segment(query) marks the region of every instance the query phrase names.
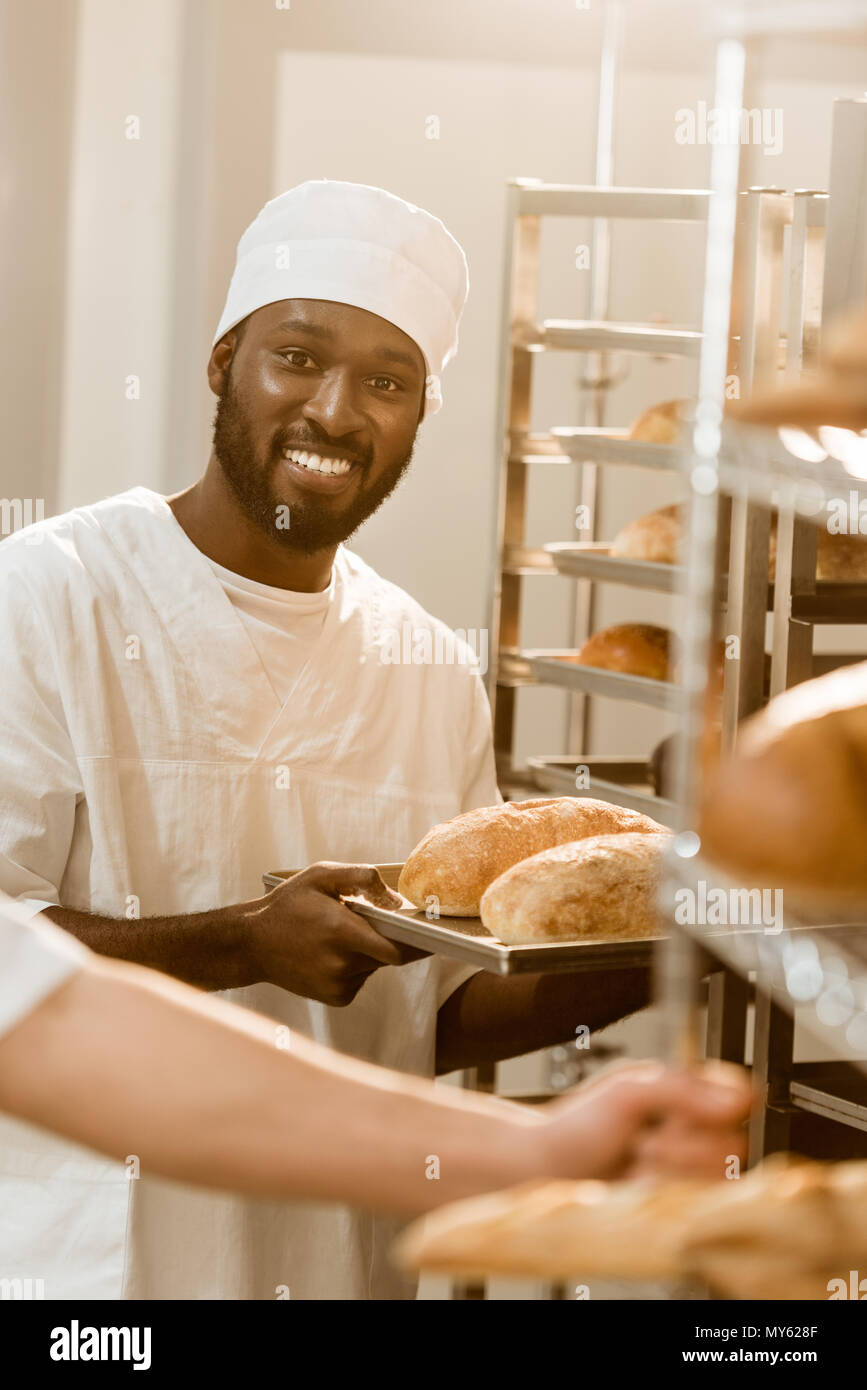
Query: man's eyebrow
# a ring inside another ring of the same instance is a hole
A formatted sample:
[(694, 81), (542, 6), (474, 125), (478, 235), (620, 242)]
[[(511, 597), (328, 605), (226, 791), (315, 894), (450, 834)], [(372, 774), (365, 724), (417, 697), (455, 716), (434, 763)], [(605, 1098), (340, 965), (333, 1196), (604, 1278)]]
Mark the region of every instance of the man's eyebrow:
[[(325, 340), (333, 340), (335, 336), (334, 331), (322, 325), (312, 324), (302, 319), (286, 319), (275, 325), (274, 332), (300, 332)], [(407, 352), (396, 348), (379, 347), (374, 349), (372, 354), (385, 361), (403, 365), (417, 371), (419, 366), (417, 359)]]

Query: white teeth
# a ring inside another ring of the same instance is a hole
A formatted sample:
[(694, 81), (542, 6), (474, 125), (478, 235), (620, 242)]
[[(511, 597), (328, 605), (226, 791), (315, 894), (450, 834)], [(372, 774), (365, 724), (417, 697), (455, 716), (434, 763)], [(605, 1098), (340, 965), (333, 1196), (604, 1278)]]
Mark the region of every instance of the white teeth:
[(318, 455), (304, 451), (289, 450), (284, 456), (288, 459), (312, 471), (320, 472), (325, 475), (342, 475), (348, 472), (353, 465), (347, 460), (329, 459), (322, 459)]

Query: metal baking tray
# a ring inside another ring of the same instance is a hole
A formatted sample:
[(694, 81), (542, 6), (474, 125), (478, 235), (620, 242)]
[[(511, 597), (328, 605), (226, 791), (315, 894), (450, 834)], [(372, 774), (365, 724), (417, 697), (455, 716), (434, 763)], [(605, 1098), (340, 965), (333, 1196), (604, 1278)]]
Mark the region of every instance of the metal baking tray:
[(678, 593), (683, 587), (686, 572), (684, 566), (678, 565), (611, 557), (609, 545), (601, 543), (574, 544), (570, 543), (548, 543), (543, 548), (550, 555), (559, 573), (567, 576), (619, 584), (669, 593)]
[(694, 461), (690, 447), (667, 444), (649, 443), (630, 439), (626, 433), (618, 434), (581, 427), (553, 427), (549, 432), (562, 451), (574, 461), (628, 465), (677, 472), (690, 472)]
[[(409, 904), (402, 910), (383, 909), (353, 897), (346, 902), (387, 938), (431, 953), (452, 957), (499, 975), (530, 973), (569, 973), (648, 966), (653, 962), (654, 945), (664, 937), (628, 940), (558, 942), (527, 945), (507, 945), (491, 935), (478, 918), (442, 918), (438, 921), (428, 921), (424, 911)], [(402, 864), (376, 865), (386, 885), (396, 890)], [(267, 889), (277, 887), (298, 870), (265, 872), (262, 879)]]
[(639, 703), (675, 712), (682, 712), (685, 707), (685, 694), (682, 688), (670, 682), (630, 675), (567, 661), (562, 658), (575, 654), (570, 650), (535, 650), (501, 651), (501, 674), (518, 682), (551, 684), (582, 692)]
[[(534, 783), (541, 790), (557, 795), (591, 796), (641, 812), (668, 826), (676, 827), (678, 812), (676, 803), (653, 793), (649, 765), (645, 760), (616, 756), (603, 757), (571, 755), (567, 756), (529, 757), (527, 763)], [(575, 784), (575, 772), (577, 766), (586, 767), (589, 773), (589, 786), (578, 789)]]
[[(834, 914), (830, 920), (819, 922), (796, 916), (783, 907), (782, 920), (771, 931), (764, 927), (720, 927), (684, 921), (675, 911), (680, 891), (688, 888), (697, 902), (702, 889), (724, 889), (729, 901), (744, 888), (676, 836), (666, 854), (659, 902), (663, 918), (677, 924), (670, 945), (663, 992), (657, 996), (669, 1033), (669, 1049), (674, 1055), (673, 1032), (682, 1027), (685, 1014), (694, 1004), (690, 997), (692, 972), (687, 959), (692, 948), (700, 961), (709, 955), (745, 979), (754, 974), (757, 989), (774, 994), (775, 1002), (792, 1014), (798, 1009), (798, 1021), (818, 1040), (837, 1054), (851, 1023), (861, 1029), (867, 1016), (867, 921), (860, 912)], [(828, 990), (832, 993), (843, 978), (851, 994), (851, 1006), (830, 1012), (824, 1008)], [(867, 1073), (867, 1057), (850, 1057), (853, 1066)]]

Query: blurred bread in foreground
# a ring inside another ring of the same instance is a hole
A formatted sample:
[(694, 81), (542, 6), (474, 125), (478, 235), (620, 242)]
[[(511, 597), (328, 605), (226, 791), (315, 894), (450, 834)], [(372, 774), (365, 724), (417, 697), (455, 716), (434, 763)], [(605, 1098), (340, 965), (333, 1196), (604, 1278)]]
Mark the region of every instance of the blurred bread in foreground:
[(776, 1154), (735, 1181), (545, 1182), (474, 1198), (447, 1206), (412, 1224), (401, 1236), (394, 1253), (404, 1267), (474, 1277), (494, 1275), (548, 1279), (603, 1278), (705, 1280), (716, 1293), (737, 1299), (828, 1299), (831, 1280), (863, 1267), (867, 1258), (867, 1162), (827, 1163), (792, 1161)]
[(790, 905), (808, 910), (835, 905), (867, 908), (867, 665), (866, 661), (795, 686), (772, 699), (766, 708), (743, 724), (733, 756), (721, 763), (708, 784), (701, 811), (699, 828), (704, 854), (746, 884), (783, 889)]

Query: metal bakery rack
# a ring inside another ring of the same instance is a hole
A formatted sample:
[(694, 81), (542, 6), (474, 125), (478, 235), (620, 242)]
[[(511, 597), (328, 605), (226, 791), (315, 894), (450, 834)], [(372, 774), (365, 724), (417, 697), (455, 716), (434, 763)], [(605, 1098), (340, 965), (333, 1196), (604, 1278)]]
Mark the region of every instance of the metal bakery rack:
[[(612, 52), (603, 54), (596, 186), (560, 186), (522, 178), (509, 183), (499, 412), (502, 439), (496, 502), (497, 565), (491, 602), (489, 683), (499, 778), (506, 797), (589, 794), (643, 811), (679, 830), (666, 888), (664, 916), (669, 933), (659, 985), (669, 1055), (687, 1058), (699, 1048), (701, 978), (707, 976), (706, 1053), (741, 1061), (749, 1054), (749, 1004), (754, 993), (752, 1066), (767, 1095), (751, 1135), (751, 1161), (787, 1143), (791, 1114), (806, 1110), (867, 1131), (867, 1063), (794, 1064), (794, 1006), (833, 1051), (843, 1038), (867, 1057), (867, 930), (788, 922), (779, 937), (681, 925), (674, 896), (701, 872), (712, 883), (715, 873), (695, 855), (695, 824), (712, 641), (721, 632), (733, 640), (737, 659), (724, 662), (722, 743), (732, 748), (740, 721), (786, 687), (859, 657), (813, 652), (816, 626), (867, 623), (867, 585), (816, 582), (816, 512), (831, 499), (866, 496), (867, 464), (856, 443), (832, 439), (826, 458), (811, 463), (770, 432), (724, 424), (725, 381), (736, 375), (740, 395), (775, 382), (782, 368), (789, 383), (816, 359), (822, 322), (867, 299), (867, 100), (835, 102), (830, 191), (753, 188), (739, 193), (739, 146), (715, 146), (710, 190), (610, 188), (616, 23), (606, 37)], [(701, 326), (672, 328), (608, 321), (609, 222), (617, 218), (703, 224), (707, 249)], [(683, 654), (680, 684), (596, 670), (568, 660), (592, 629), (594, 585), (610, 583), (680, 596)], [(598, 468), (644, 468), (679, 474), (690, 492), (684, 564), (671, 566), (616, 559), (595, 533)], [(683, 446), (637, 442), (603, 424), (607, 353), (678, 355), (696, 364), (698, 406), (691, 440)], [(632, 753), (599, 759), (585, 752), (589, 698), (635, 701), (677, 714), (683, 734), (676, 800), (650, 791), (648, 766)], [(745, 62), (751, 38), (771, 33), (847, 32), (864, 38), (864, 5), (795, 3), (747, 8), (718, 43), (715, 106), (738, 110), (743, 104)], [(594, 218), (592, 316), (585, 320), (537, 319), (542, 219), (567, 216)], [(596, 368), (588, 423), (531, 433), (534, 366), (538, 353), (582, 352)], [(528, 491), (536, 471), (555, 465), (576, 470), (576, 498), (593, 518), (589, 543), (527, 545)], [(526, 770), (514, 764), (516, 692), (537, 683), (574, 692), (568, 756), (530, 756)], [(575, 587), (571, 644), (559, 650), (521, 646), (521, 609), (525, 582), (559, 575)], [(769, 584), (770, 507), (778, 514), (775, 581)], [(577, 769), (590, 774), (576, 786)]]
[[(736, 277), (735, 237), (739, 148), (714, 150), (696, 423), (689, 458), (690, 524), (683, 592), (685, 607), (685, 737), (679, 777), (679, 819), (663, 893), (663, 911), (671, 932), (661, 953), (660, 998), (667, 1055), (686, 1060), (700, 1049), (699, 983), (709, 950), (723, 969), (712, 975), (705, 1052), (750, 1063), (763, 1100), (751, 1123), (750, 1162), (790, 1145), (818, 1157), (852, 1156), (859, 1148), (858, 1131), (867, 1131), (867, 921), (800, 921), (785, 912), (760, 933), (720, 932), (678, 910), (709, 885), (722, 886), (727, 900), (742, 890), (702, 860), (696, 825), (710, 652), (721, 623), (740, 640), (740, 659), (725, 665), (721, 743), (729, 749), (736, 740), (739, 721), (773, 695), (814, 674), (813, 634), (816, 623), (864, 622), (867, 617), (867, 586), (816, 584), (816, 520), (830, 503), (853, 498), (857, 510), (867, 498), (867, 438), (832, 428), (818, 430), (819, 442), (794, 432), (747, 429), (723, 421), (723, 382)], [(827, 201), (822, 321), (867, 302), (867, 101), (835, 102), (829, 194)], [(716, 105), (740, 109), (748, 39), (783, 24), (779, 7), (758, 8), (718, 45)], [(801, 277), (789, 299), (787, 375), (796, 378), (805, 341), (804, 307), (812, 293), (804, 264), (811, 247), (791, 255), (791, 275)], [(785, 11), (806, 29), (836, 25), (867, 40), (865, 7), (801, 5)], [(796, 1020), (833, 1055), (829, 1062), (794, 1062)], [(774, 589), (767, 584), (770, 507), (779, 512)], [(794, 207), (803, 225), (812, 222), (811, 194)], [(807, 1115), (835, 1122), (807, 1135), (802, 1122)], [(766, 612), (772, 612), (769, 680), (766, 687)], [(751, 1049), (747, 1037), (750, 981), (755, 992)], [(773, 350), (764, 354), (765, 380), (772, 381)], [(726, 522), (724, 498), (730, 497), (730, 541), (725, 547)], [(745, 304), (755, 303), (759, 286), (755, 281)], [(728, 584), (722, 585), (727, 550)], [(724, 617), (717, 600), (725, 593)]]

